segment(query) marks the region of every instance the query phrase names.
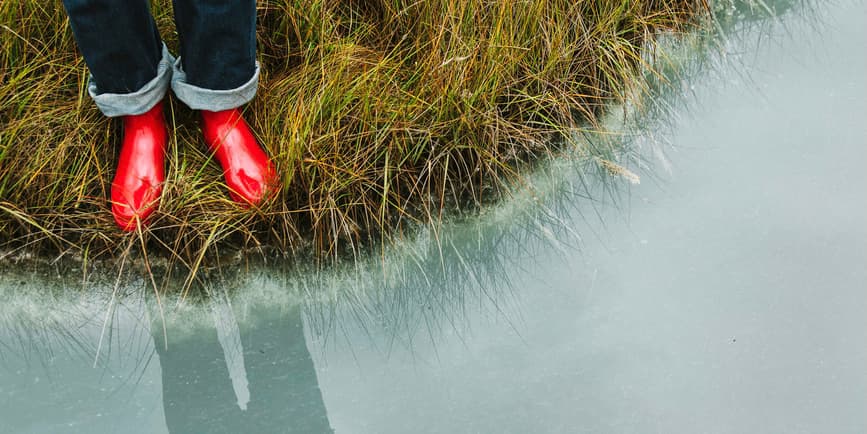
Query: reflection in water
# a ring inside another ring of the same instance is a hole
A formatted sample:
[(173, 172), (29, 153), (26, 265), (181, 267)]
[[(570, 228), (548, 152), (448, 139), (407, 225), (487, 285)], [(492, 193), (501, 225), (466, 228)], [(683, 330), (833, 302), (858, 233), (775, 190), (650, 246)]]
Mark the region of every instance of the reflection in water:
[[(109, 311), (106, 302), (114, 288), (91, 281), (87, 293), (80, 293), (76, 285), (62, 286), (51, 280), (7, 272), (0, 284), (0, 375), (0, 432), (128, 432), (215, 433), (268, 432), (332, 433), (311, 357), (305, 341), (305, 328), (299, 303), (284, 303), (274, 306), (264, 303), (230, 304), (226, 283), (205, 288), (212, 296), (204, 303), (167, 310), (163, 319), (153, 301), (134, 296), (123, 297)], [(147, 284), (133, 280), (123, 286), (132, 294), (142, 294)], [(170, 342), (163, 341), (164, 328)]]
[[(568, 421), (617, 432), (662, 421), (654, 406), (689, 406), (708, 396), (708, 404), (682, 412), (698, 418), (744, 407), (742, 397), (760, 396), (750, 388), (719, 381), (758, 383), (763, 390), (809, 390), (785, 386), (794, 380), (770, 375), (779, 369), (764, 359), (766, 348), (782, 348), (767, 336), (783, 336), (798, 324), (756, 321), (756, 311), (744, 310), (773, 289), (770, 284), (754, 291), (718, 290), (704, 277), (686, 291), (674, 281), (692, 276), (688, 271), (649, 262), (672, 275), (663, 279), (646, 269), (644, 276), (667, 291), (626, 278), (647, 264), (608, 268), (609, 283), (604, 290), (611, 303), (592, 299), (578, 287), (596, 279), (571, 280), (565, 266), (559, 267), (561, 286), (552, 291), (537, 282), (523, 291), (521, 277), (534, 275), (539, 258), (566, 258), (563, 262), (580, 269), (575, 247), (584, 242), (573, 226), (600, 227), (575, 221), (575, 216), (613, 215), (598, 211), (619, 199), (625, 181), (608, 177), (606, 183), (593, 183), (594, 171), (611, 170), (579, 155), (561, 159), (538, 169), (509, 202), (488, 210), (481, 216), (424, 229), (405, 244), (326, 271), (270, 264), (220, 270), (228, 279), (202, 277), (200, 292), (208, 295), (197, 301), (164, 300), (164, 319), (152, 300), (140, 299), (151, 290), (138, 276), (123, 284), (119, 300), (111, 304), (114, 281), (89, 282), (84, 291), (73, 282), (56, 291), (57, 279), (2, 271), (0, 283), (0, 432), (326, 432), (365, 420), (400, 433), (400, 422), (411, 424), (449, 414), (464, 428), (485, 432), (544, 426), (563, 428)], [(667, 75), (657, 86), (684, 86), (690, 73), (708, 70), (701, 62), (723, 62), (713, 52), (703, 57), (694, 52), (662, 56), (679, 75)], [(648, 160), (665, 161), (660, 144), (639, 141), (611, 160), (634, 171), (646, 168)], [(641, 122), (666, 121), (680, 100), (677, 95), (655, 96), (631, 113)], [(740, 9), (715, 34), (696, 39), (702, 50), (725, 47), (734, 26), (754, 22), (754, 9)], [(486, 315), (505, 320), (528, 339), (503, 343), (504, 328), (491, 327), (486, 338), (473, 337), (470, 322)], [(405, 360), (444, 341), (442, 364), (454, 370), (413, 366)], [(624, 136), (584, 137), (594, 145), (620, 150)], [(654, 256), (675, 255), (679, 249), (697, 248), (673, 243), (654, 247)], [(318, 378), (326, 352), (332, 357), (323, 397)], [(787, 301), (805, 295), (787, 291), (771, 305), (782, 313)], [(683, 227), (699, 216), (712, 224), (718, 212), (680, 216)], [(612, 426), (605, 425), (607, 416), (629, 418), (635, 425)], [(808, 359), (803, 352), (784, 346), (790, 363)], [(385, 372), (364, 371), (369, 381), (357, 381), (358, 371), (378, 363)], [(735, 330), (753, 337), (752, 345), (746, 338), (717, 341)], [(791, 318), (819, 320), (809, 311), (793, 310)], [(637, 288), (618, 299), (616, 282)], [(712, 281), (731, 282), (714, 264)], [(722, 255), (710, 259), (727, 264), (735, 259)], [(521, 324), (520, 312), (528, 312), (529, 324)], [(467, 354), (483, 359), (466, 364)], [(696, 324), (684, 332), (677, 324)], [(791, 377), (806, 377), (801, 367)], [(719, 244), (737, 253), (741, 247)], [(363, 338), (378, 344), (364, 348)], [(663, 207), (646, 207), (649, 214)]]
[[(161, 387), (159, 402), (168, 432), (332, 432), (305, 335), (306, 324), (318, 343), (328, 342), (344, 329), (359, 328), (387, 354), (393, 350), (411, 350), (421, 340), (434, 345), (447, 334), (462, 337), (470, 333), (468, 318), (484, 315), (496, 316), (512, 324), (520, 321), (514, 278), (534, 267), (533, 259), (550, 250), (570, 257), (583, 239), (566, 217), (577, 212), (591, 217), (610, 200), (616, 200), (623, 184), (616, 182), (592, 182), (605, 167), (576, 155), (540, 167), (515, 191), (511, 200), (474, 217), (448, 223), (438, 228), (423, 228), (408, 242), (348, 264), (339, 264), (326, 271), (290, 265), (253, 266), (241, 273), (226, 269), (224, 275), (234, 274), (233, 279), (199, 279), (201, 293), (209, 294), (201, 304), (182, 303), (180, 308), (171, 308), (175, 300), (163, 300), (167, 312), (161, 314), (154, 301), (137, 299), (142, 294), (152, 294), (147, 281), (136, 277), (123, 284), (123, 292), (134, 295), (118, 300), (108, 323), (108, 333), (103, 333), (102, 323), (113, 288), (113, 279), (107, 277), (105, 285), (88, 284), (86, 289), (96, 301), (80, 308), (75, 316), (49, 315), (60, 319), (47, 334), (75, 350), (76, 362), (46, 364), (52, 378), (67, 378), (91, 366), (103, 335), (109, 336), (99, 356), (101, 372), (118, 371), (126, 378), (137, 378), (131, 388), (106, 389), (98, 383), (75, 386), (51, 403), (62, 407), (64, 399), (92, 393), (92, 397), (121, 396), (130, 401), (138, 392), (156, 396), (152, 388), (142, 391), (142, 378)], [(79, 306), (67, 293), (56, 300), (36, 300), (26, 315), (9, 320), (11, 334), (0, 334), (0, 349), (16, 341), (31, 342), (32, 324), (46, 308), (56, 313), (67, 305)], [(58, 417), (55, 427), (69, 420), (80, 421), (90, 432), (153, 431), (155, 425), (110, 424), (100, 431), (96, 422), (79, 413), (83, 407), (96, 413), (104, 401), (78, 406), (70, 413), (47, 413), (42, 417)], [(587, 135), (581, 138), (613, 151), (621, 148), (623, 138)], [(32, 418), (9, 419), (16, 431), (33, 431)], [(153, 420), (154, 410), (124, 414), (122, 420)], [(147, 335), (133, 346), (122, 336), (136, 336)], [(33, 292), (46, 291), (39, 282)], [(10, 287), (0, 282), (0, 292)], [(28, 359), (26, 367), (39, 363)], [(19, 400), (32, 403), (33, 397)]]
[[(327, 342), (343, 329), (357, 327), (367, 330), (369, 339), (383, 343), (383, 350), (411, 349), (420, 338), (434, 344), (446, 333), (467, 334), (467, 319), (484, 311), (512, 322), (517, 319), (512, 298), (514, 269), (545, 250), (570, 251), (581, 239), (560, 217), (575, 207), (588, 204), (575, 198), (586, 197), (583, 184), (563, 176), (562, 170), (576, 170), (570, 164), (536, 174), (536, 181), (544, 190), (529, 184), (509, 203), (487, 212), (483, 217), (448, 223), (436, 231), (424, 228), (417, 238), (376, 256), (322, 270), (286, 265), (253, 265), (243, 271), (225, 268), (214, 278), (202, 273), (197, 283), (200, 300), (179, 302), (171, 297), (162, 299), (163, 313), (153, 299), (148, 280), (132, 272), (122, 280), (119, 298), (112, 302), (115, 282), (111, 274), (89, 277), (84, 298), (75, 278), (58, 290), (48, 288), (60, 282), (28, 276), (25, 289), (10, 283), (19, 277), (13, 270), (3, 274), (0, 291), (18, 304), (0, 306), (3, 322), (0, 343), (3, 353), (26, 354), (28, 345), (44, 351), (18, 364), (29, 369), (40, 364), (64, 386), (82, 370), (91, 374), (49, 403), (53, 406), (79, 399), (71, 413), (56, 412), (44, 415), (55, 427), (71, 420), (80, 422), (92, 432), (153, 432), (155, 425), (106, 425), (103, 429), (85, 414), (118, 415), (104, 405), (106, 396), (118, 396), (129, 402), (139, 395), (157, 398), (163, 417), (157, 417), (154, 409), (123, 414), (122, 420), (157, 422), (170, 432), (332, 432), (305, 334), (307, 325), (316, 345)], [(34, 431), (31, 418), (7, 419), (16, 431)], [(59, 364), (46, 342), (69, 349), (70, 356)], [(87, 379), (113, 377), (130, 379), (120, 382)], [(0, 377), (19, 375), (11, 366)], [(38, 333), (43, 342), (33, 342), (34, 333)], [(161, 397), (150, 385), (161, 387)], [(23, 403), (32, 402), (33, 397), (19, 399)], [(23, 383), (17, 393), (27, 393)], [(81, 404), (81, 395), (91, 401)]]
[[(48, 287), (59, 282), (29, 277), (24, 289), (11, 283), (18, 279), (14, 272), (5, 273), (0, 292), (17, 303), (1, 305), (0, 347), (5, 355), (24, 356), (32, 346), (38, 353), (0, 370), (0, 384), (12, 384), (4, 378), (19, 375), (22, 367), (32, 375), (29, 381), (42, 375), (31, 368), (40, 366), (66, 390), (48, 403), (51, 408), (78, 401), (68, 412), (45, 412), (38, 417), (55, 420), (46, 426), (57, 427), (71, 420), (88, 427), (88, 432), (154, 432), (156, 422), (172, 433), (203, 432), (332, 432), (305, 333), (308, 324), (317, 342), (325, 342), (345, 327), (362, 327), (373, 340), (385, 339), (385, 349), (410, 349), (420, 337), (436, 344), (443, 331), (466, 334), (467, 318), (483, 311), (514, 321), (511, 297), (513, 268), (547, 249), (567, 251), (580, 238), (563, 223), (556, 205), (539, 205), (536, 191), (526, 190), (509, 205), (492, 210), (484, 217), (446, 225), (438, 232), (427, 231), (411, 242), (387, 252), (386, 259), (372, 258), (320, 272), (256, 265), (243, 272), (224, 268), (221, 273), (232, 278), (199, 276), (197, 293), (207, 294), (199, 301), (161, 300), (165, 311), (161, 313), (149, 289), (149, 281), (135, 276), (124, 278), (120, 297), (111, 304), (114, 278), (91, 276), (83, 297), (79, 284), (70, 283), (55, 291)], [(141, 396), (158, 399), (163, 418), (152, 409), (116, 413), (105, 405), (107, 395), (123, 398), (111, 403), (122, 409)], [(5, 419), (15, 431), (54, 432), (55, 428), (34, 429), (35, 413), (27, 417)], [(102, 426), (87, 416), (91, 412), (106, 420), (117, 414), (125, 421)], [(31, 403), (25, 380), (15, 392), (22, 403)], [(68, 350), (61, 363), (48, 343)], [(70, 380), (82, 371), (90, 373), (70, 388)], [(137, 419), (153, 425), (125, 425)], [(564, 182), (556, 188), (580, 188)]]
[[(197, 328), (193, 334), (182, 330), (184, 312), (173, 312), (171, 318), (166, 318), (168, 349), (164, 341), (160, 317), (152, 313), (152, 332), (161, 367), (165, 418), (171, 433), (218, 432), (234, 433), (247, 432), (267, 433), (272, 432), (322, 433), (331, 431), (313, 363), (306, 345), (300, 306), (296, 304), (279, 310), (273, 310), (261, 305), (238, 312), (229, 303), (224, 287), (211, 287), (210, 311), (214, 321), (210, 327)], [(236, 317), (240, 312), (252, 320), (239, 322)]]
[[(144, 324), (144, 308), (135, 297), (130, 297), (107, 313), (106, 304), (113, 289), (102, 282), (93, 282), (87, 291), (79, 291), (80, 282), (66, 281), (41, 271), (32, 273), (19, 269), (1, 274), (0, 279), (0, 408), (0, 433), (47, 433), (70, 432), (106, 433), (115, 432), (144, 432), (143, 427), (164, 427), (161, 411), (157, 411), (159, 403), (159, 373), (148, 328)], [(127, 427), (128, 421), (137, 421), (132, 427)], [(97, 348), (102, 342), (101, 348), (97, 359)], [(107, 326), (102, 328), (107, 317)]]

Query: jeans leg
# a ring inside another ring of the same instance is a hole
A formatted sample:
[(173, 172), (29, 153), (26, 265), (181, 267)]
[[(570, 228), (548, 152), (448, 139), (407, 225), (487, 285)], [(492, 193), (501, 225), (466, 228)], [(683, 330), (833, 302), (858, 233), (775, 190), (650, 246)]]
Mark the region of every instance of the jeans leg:
[(259, 69), (256, 60), (256, 5), (255, 0), (173, 0), (175, 19), (180, 41), (180, 56), (176, 63), (172, 86), (177, 96), (191, 108), (217, 111), (237, 107), (249, 101), (255, 95)]
[(171, 71), (164, 66), (171, 59), (162, 43), (150, 10), (148, 0), (63, 0), (76, 41), (91, 74), (89, 90), (100, 109), (108, 116), (115, 116), (143, 113), (152, 107), (166, 92)]

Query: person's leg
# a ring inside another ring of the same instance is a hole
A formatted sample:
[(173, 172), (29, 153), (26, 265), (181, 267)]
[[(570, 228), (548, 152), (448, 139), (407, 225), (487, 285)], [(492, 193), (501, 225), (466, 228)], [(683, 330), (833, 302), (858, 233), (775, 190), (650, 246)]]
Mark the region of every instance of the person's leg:
[(91, 74), (89, 92), (99, 108), (105, 115), (110, 117), (142, 114), (154, 107), (164, 96), (168, 89), (171, 77), (171, 64), (173, 59), (163, 45), (150, 12), (148, 0), (63, 0), (76, 41)]
[(88, 90), (98, 108), (108, 117), (123, 117), (124, 134), (117, 167), (111, 190), (112, 212), (116, 223), (122, 230), (133, 230), (139, 222), (144, 222), (156, 207), (165, 177), (164, 164), (167, 132), (162, 112), (162, 100), (170, 84), (173, 60), (161, 41), (146, 0), (64, 0), (63, 4), (67, 11), (74, 36), (91, 74)]
[(250, 101), (255, 96), (259, 74), (259, 66), (255, 59), (256, 49), (256, 0), (221, 1), (217, 0), (173, 0), (175, 19), (181, 45), (180, 56), (174, 63), (172, 88), (176, 96), (192, 109), (202, 110), (202, 127), (206, 142), (223, 168), (227, 186), (233, 199), (239, 203), (256, 205), (276, 189), (276, 172), (272, 163), (259, 145), (237, 108)]
[(250, 101), (255, 94), (258, 81), (258, 66), (256, 62), (256, 7), (255, 0), (173, 0), (175, 19), (180, 42), (180, 56), (177, 62), (177, 74), (174, 79), (173, 89), (180, 99), (193, 109), (217, 111), (238, 107)]

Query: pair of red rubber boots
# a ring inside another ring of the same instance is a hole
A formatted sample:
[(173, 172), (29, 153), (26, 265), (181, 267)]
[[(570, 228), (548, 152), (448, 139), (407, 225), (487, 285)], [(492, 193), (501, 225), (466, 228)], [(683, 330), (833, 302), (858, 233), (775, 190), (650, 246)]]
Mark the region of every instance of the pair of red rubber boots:
[[(163, 103), (161, 102), (144, 114), (123, 116), (124, 134), (117, 170), (111, 188), (112, 213), (117, 224), (123, 231), (134, 231), (139, 224), (145, 225), (158, 204), (165, 178), (165, 159), (168, 133), (163, 114)], [(237, 109), (216, 112), (202, 111), (202, 129), (205, 141), (216, 159), (222, 167), (226, 184), (231, 198), (243, 206), (256, 206), (276, 191), (278, 185), (276, 171), (272, 162), (258, 144), (249, 127)]]

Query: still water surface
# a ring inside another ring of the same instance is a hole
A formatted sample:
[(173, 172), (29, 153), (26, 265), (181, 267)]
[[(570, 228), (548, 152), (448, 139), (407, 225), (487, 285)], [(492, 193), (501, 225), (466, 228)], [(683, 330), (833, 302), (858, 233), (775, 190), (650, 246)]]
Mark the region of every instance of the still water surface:
[(592, 187), (594, 201), (580, 198), (586, 191), (569, 161), (558, 161), (539, 173), (531, 190), (476, 219), (426, 233), (381, 258), (366, 258), (350, 269), (306, 274), (270, 266), (223, 270), (222, 275), (201, 282), (213, 295), (204, 305), (165, 300), (164, 314), (146, 293), (147, 281), (126, 281), (111, 304), (114, 281), (93, 279), (82, 292), (79, 277), (53, 276), (50, 270), (6, 272), (0, 280), (0, 433), (326, 432), (351, 433), (600, 432), (620, 433), (867, 432), (867, 174), (867, 77), (864, 3), (842, 2), (809, 12), (818, 19), (791, 14), (721, 42), (703, 74), (687, 79), (677, 93), (658, 97), (670, 106), (666, 116), (627, 140), (648, 165), (640, 185)]

